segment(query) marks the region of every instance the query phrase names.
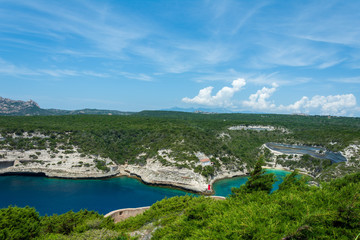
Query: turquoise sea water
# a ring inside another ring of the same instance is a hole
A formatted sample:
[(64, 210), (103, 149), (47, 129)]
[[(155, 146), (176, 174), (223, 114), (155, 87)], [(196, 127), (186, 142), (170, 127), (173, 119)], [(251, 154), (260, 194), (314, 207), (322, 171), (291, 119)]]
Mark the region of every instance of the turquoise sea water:
[[(95, 210), (102, 214), (105, 214), (116, 209), (148, 206), (166, 197), (178, 196), (190, 194), (184, 191), (167, 188), (146, 185), (135, 179), (124, 177), (99, 180), (80, 180), (58, 179), (35, 176), (0, 176), (0, 187), (1, 191), (0, 198), (0, 208), (4, 208), (10, 205), (16, 205), (20, 207), (30, 206), (35, 207), (41, 215), (51, 215), (55, 213), (60, 214), (71, 210), (78, 211), (81, 209)], [(215, 195), (226, 196), (231, 193), (231, 187), (238, 187), (246, 181), (247, 177), (241, 177), (218, 181), (214, 185)], [(284, 176), (286, 172), (277, 170), (269, 170), (269, 172), (273, 172), (278, 176)], [(273, 187), (278, 188), (278, 183)]]
[[(214, 192), (215, 190), (215, 195), (222, 196), (227, 196), (232, 193), (231, 192), (231, 188), (234, 187), (238, 187), (243, 184), (247, 181), (248, 177), (236, 177), (234, 178), (226, 179), (215, 182), (213, 186)], [(266, 172), (275, 174), (277, 179), (273, 186), (273, 191), (277, 190), (279, 185), (282, 181), (283, 177), (284, 177), (291, 172), (280, 170), (270, 169), (266, 169)]]

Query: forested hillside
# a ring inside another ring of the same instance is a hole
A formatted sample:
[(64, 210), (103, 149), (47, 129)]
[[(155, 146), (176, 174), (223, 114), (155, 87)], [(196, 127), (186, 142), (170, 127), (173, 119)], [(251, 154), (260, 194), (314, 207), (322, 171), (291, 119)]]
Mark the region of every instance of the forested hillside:
[[(163, 164), (192, 169), (205, 175), (211, 175), (221, 166), (225, 166), (229, 169), (243, 168), (244, 164), (248, 167), (252, 167), (260, 152), (259, 148), (265, 143), (274, 142), (323, 146), (329, 150), (336, 151), (342, 150), (351, 144), (359, 144), (360, 134), (360, 119), (340, 117), (255, 114), (212, 114), (208, 115), (191, 113), (147, 111), (128, 116), (102, 116), (98, 115), (70, 116), (54, 116), (0, 117), (0, 149), (18, 149), (22, 150), (37, 149), (45, 149), (56, 152), (57, 148), (73, 151), (75, 147), (84, 154), (95, 156), (107, 157), (115, 161), (119, 164), (145, 164), (147, 158), (155, 158)], [(261, 125), (274, 127), (274, 131), (228, 130), (231, 126)], [(194, 156), (195, 152), (201, 152), (210, 157), (214, 165), (203, 168), (196, 166), (198, 159)], [(163, 149), (171, 150), (167, 153), (174, 161), (169, 161), (158, 153)]]

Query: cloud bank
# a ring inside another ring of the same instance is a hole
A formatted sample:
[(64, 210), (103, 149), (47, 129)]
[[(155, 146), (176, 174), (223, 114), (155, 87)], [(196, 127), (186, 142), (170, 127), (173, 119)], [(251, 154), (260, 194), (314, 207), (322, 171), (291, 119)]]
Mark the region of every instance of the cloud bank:
[(326, 115), (347, 116), (354, 116), (355, 114), (360, 112), (360, 107), (357, 106), (356, 98), (353, 94), (333, 95), (324, 96), (318, 95), (312, 97), (304, 96), (299, 100), (290, 105), (276, 105), (273, 101), (269, 100), (276, 91), (278, 87), (277, 83), (273, 83), (271, 88), (267, 87), (260, 89), (255, 93), (250, 95), (247, 100), (240, 101), (238, 104), (234, 104), (233, 95), (242, 89), (242, 87), (246, 85), (246, 81), (242, 78), (232, 81), (232, 87), (224, 87), (213, 96), (211, 95), (213, 88), (212, 86), (207, 87), (200, 90), (198, 95), (193, 98), (183, 98), (182, 101), (186, 103), (203, 105), (215, 107), (230, 107), (244, 110), (259, 111), (271, 113), (301, 113)]
[(263, 110), (276, 108), (275, 104), (268, 101), (267, 99), (269, 99), (276, 90), (276, 89), (278, 85), (274, 83), (273, 82), (273, 87), (271, 88), (264, 87), (256, 92), (255, 94), (251, 94), (248, 101), (243, 101), (242, 104), (244, 106), (249, 107), (252, 109)]
[(200, 90), (198, 95), (193, 98), (190, 98), (186, 97), (182, 99), (183, 102), (203, 105), (217, 107), (231, 107), (233, 104), (231, 100), (231, 99), (235, 93), (239, 91), (244, 85), (245, 87), (246, 82), (244, 79), (240, 78), (235, 80), (232, 83), (232, 87), (224, 87), (220, 90), (213, 96), (211, 95), (213, 88), (212, 86), (207, 87)]
[(319, 112), (323, 115), (347, 115), (352, 116), (354, 112), (360, 111), (357, 106), (356, 97), (352, 94), (345, 94), (343, 95), (334, 95), (324, 96), (316, 95), (310, 99), (306, 96), (303, 97), (298, 101), (293, 104), (286, 106), (280, 105), (277, 109), (293, 112), (299, 112), (310, 113)]

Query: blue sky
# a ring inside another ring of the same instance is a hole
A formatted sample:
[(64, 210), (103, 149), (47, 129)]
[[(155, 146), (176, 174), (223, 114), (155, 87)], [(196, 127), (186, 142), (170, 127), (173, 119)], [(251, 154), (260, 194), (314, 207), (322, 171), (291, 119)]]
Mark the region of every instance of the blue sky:
[(300, 113), (349, 116), (360, 116), (360, 1), (254, 1), (166, 0), (150, 1), (146, 0), (78, 1), (0, 0), (0, 96), (13, 99), (27, 100), (32, 99), (44, 108), (76, 109), (87, 108), (113, 109), (127, 111), (181, 107), (225, 108), (234, 111), (281, 113)]

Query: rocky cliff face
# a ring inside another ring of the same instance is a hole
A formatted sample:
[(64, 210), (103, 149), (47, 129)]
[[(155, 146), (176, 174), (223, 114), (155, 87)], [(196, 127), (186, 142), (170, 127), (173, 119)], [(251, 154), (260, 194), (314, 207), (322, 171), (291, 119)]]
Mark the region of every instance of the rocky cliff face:
[(75, 110), (71, 110), (49, 109), (42, 109), (37, 103), (32, 100), (26, 101), (14, 100), (0, 97), (0, 115), (17, 116), (24, 116), (43, 115), (47, 116), (52, 115), (82, 115), (86, 114), (107, 115), (130, 115), (134, 112), (125, 112), (114, 110), (89, 109)]
[[(193, 153), (199, 159), (182, 161), (183, 164), (178, 164), (170, 149), (163, 149), (158, 151), (159, 156), (147, 159), (145, 165), (116, 165), (111, 159), (84, 153), (76, 146), (71, 145), (64, 142), (59, 142), (51, 147), (47, 140), (60, 137), (56, 135), (49, 136), (39, 132), (24, 132), (18, 135), (15, 133), (9, 133), (3, 136), (0, 133), (0, 141), (2, 148), (0, 148), (0, 174), (19, 173), (42, 173), (49, 177), (72, 178), (101, 178), (122, 175), (139, 178), (144, 182), (150, 184), (176, 187), (191, 191), (209, 194), (208, 185), (212, 185), (216, 180), (238, 176), (247, 174), (247, 167), (238, 158), (231, 167), (224, 165), (217, 157), (217, 161), (220, 166), (213, 170), (212, 174), (202, 175), (202, 171), (197, 171), (188, 166), (200, 166), (207, 167), (212, 165), (210, 164), (204, 165), (200, 159), (211, 158), (200, 152)], [(20, 139), (25, 140), (30, 144), (35, 144), (42, 141), (47, 143), (42, 148), (32, 149), (25, 148), (20, 144), (17, 150), (11, 145), (9, 139), (17, 143)], [(143, 153), (138, 157), (144, 157)], [(190, 155), (191, 153), (186, 153), (186, 155)]]
[(51, 152), (51, 149), (45, 150), (30, 150), (26, 151), (14, 150), (0, 150), (0, 174), (19, 173), (42, 173), (49, 177), (70, 178), (101, 178), (114, 176), (119, 173), (118, 166), (112, 161), (110, 159), (94, 158), (90, 156), (80, 154), (75, 151), (72, 153), (64, 153), (67, 151), (60, 150), (56, 153)]
[[(146, 165), (116, 165), (111, 159), (96, 158), (78, 153), (75, 150), (74, 153), (67, 153), (63, 150), (59, 150), (55, 153), (48, 149), (46, 150), (30, 150), (26, 151), (14, 150), (0, 150), (0, 174), (19, 173), (42, 173), (49, 177), (70, 178), (74, 179), (79, 178), (103, 178), (115, 176), (126, 176), (139, 178), (144, 182), (148, 184), (176, 187), (186, 190), (209, 194), (208, 185), (213, 184), (216, 180), (238, 176), (247, 174), (247, 170), (241, 171), (233, 171), (223, 168), (219, 170), (213, 178), (206, 178), (190, 169), (184, 168), (180, 168), (173, 166), (165, 166), (155, 159), (148, 159)], [(101, 161), (107, 170), (99, 169), (97, 165), (97, 161)]]
[(148, 159), (146, 165), (142, 166), (138, 165), (126, 165), (120, 166), (120, 170), (121, 174), (129, 176), (135, 176), (140, 178), (146, 183), (150, 184), (167, 185), (176, 187), (197, 192), (206, 192), (209, 182), (206, 178), (199, 174), (195, 173), (191, 170), (186, 168), (179, 168), (172, 166), (164, 166), (156, 160), (152, 159)]
[(13, 100), (5, 98), (0, 97), (0, 115), (39, 115), (46, 110), (41, 109), (37, 103), (31, 100), (27, 101)]
[(128, 176), (135, 176), (141, 178), (142, 181), (148, 184), (163, 185), (171, 186), (200, 193), (210, 194), (213, 192), (208, 190), (208, 184), (212, 185), (215, 181), (226, 178), (231, 178), (237, 176), (243, 176), (249, 173), (244, 166), (244, 170), (230, 170), (223, 167), (218, 171), (216, 172), (214, 176), (210, 178), (206, 178), (200, 174), (195, 172), (191, 169), (184, 168), (180, 168), (173, 166), (165, 166), (155, 159), (147, 159), (147, 163), (143, 166), (135, 165), (125, 165), (119, 166), (120, 174)]

